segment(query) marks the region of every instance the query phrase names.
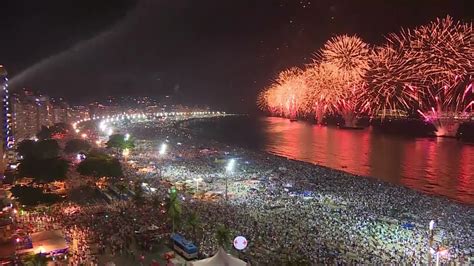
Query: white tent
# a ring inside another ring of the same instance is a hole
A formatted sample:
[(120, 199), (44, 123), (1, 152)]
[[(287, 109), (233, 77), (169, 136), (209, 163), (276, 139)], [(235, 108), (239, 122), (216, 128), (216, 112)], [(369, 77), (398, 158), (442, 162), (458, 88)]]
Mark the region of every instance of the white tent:
[(218, 252), (213, 256), (212, 257), (197, 261), (191, 262), (191, 266), (245, 266), (248, 264), (247, 263), (233, 256), (228, 254), (221, 248), (219, 248)]

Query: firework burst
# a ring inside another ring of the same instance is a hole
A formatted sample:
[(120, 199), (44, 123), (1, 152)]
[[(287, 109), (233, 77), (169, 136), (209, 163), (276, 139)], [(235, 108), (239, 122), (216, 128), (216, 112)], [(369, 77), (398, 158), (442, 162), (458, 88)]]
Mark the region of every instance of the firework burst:
[(472, 86), (474, 73), (473, 69), (474, 55), (474, 37), (471, 24), (456, 22), (449, 16), (413, 30), (403, 30), (398, 34), (391, 34), (387, 39), (389, 43), (386, 47), (378, 49), (374, 56), (369, 62), (369, 71), (364, 75), (369, 88), (361, 95), (365, 102), (363, 108), (372, 110), (372, 114), (378, 114), (383, 116), (390, 110), (402, 109), (410, 111), (416, 110), (428, 121), (433, 122), (440, 134), (445, 134), (446, 130), (442, 129), (443, 125), (449, 123), (461, 116), (474, 104), (473, 99)]
[(365, 72), (364, 77), (366, 84), (366, 88), (360, 91), (358, 98), (363, 110), (372, 115), (385, 117), (389, 113), (400, 112), (403, 110), (409, 110), (418, 106), (422, 91), (419, 90), (421, 83), (419, 78), (413, 75), (417, 70), (417, 66), (411, 53), (395, 47), (391, 45), (376, 48), (368, 62), (368, 71)]
[(472, 94), (466, 93), (468, 87), (472, 82), (474, 74), (474, 36), (471, 24), (456, 22), (450, 16), (434, 21), (427, 25), (419, 27), (412, 31), (406, 31), (401, 33), (399, 38), (395, 39), (410, 50), (416, 60), (416, 64), (424, 71), (415, 73), (422, 82), (422, 86), (428, 97), (424, 97), (423, 108), (430, 108), (434, 107), (444, 112), (463, 112), (472, 101)]
[(357, 111), (357, 97), (355, 97), (364, 86), (362, 75), (365, 73), (370, 52), (368, 45), (356, 36), (343, 35), (334, 37), (325, 44), (314, 64), (308, 67), (307, 83), (311, 90), (306, 98), (314, 110), (319, 121), (324, 113), (337, 113), (342, 115), (345, 121), (346, 126), (355, 127)]
[(454, 22), (450, 16), (412, 30), (403, 30), (398, 34), (391, 34), (387, 39), (390, 44), (378, 49), (369, 62), (369, 69), (364, 76), (369, 88), (362, 96), (364, 100), (364, 108), (370, 108), (373, 114), (383, 114), (387, 111), (399, 108), (409, 110), (417, 107), (430, 110), (434, 107), (440, 111), (463, 112), (472, 102), (468, 87), (472, 84), (474, 55), (472, 24), (463, 24), (459, 22)]
[(337, 113), (337, 103), (340, 99), (345, 97), (346, 95), (344, 88), (346, 84), (345, 84), (342, 73), (339, 68), (332, 64), (326, 63), (319, 63), (308, 67), (305, 72), (306, 81), (307, 85), (310, 89), (306, 92), (305, 98), (309, 108), (308, 112), (311, 112), (311, 108), (321, 108), (324, 113), (328, 112), (331, 113)]
[(320, 53), (321, 62), (322, 61), (333, 64), (351, 77), (348, 78), (356, 78), (362, 76), (367, 68), (367, 61), (370, 51), (368, 44), (366, 43), (360, 38), (356, 36), (341, 35), (332, 38), (326, 43)]
[(298, 68), (291, 68), (280, 73), (271, 86), (260, 94), (259, 97), (258, 103), (261, 109), (266, 110), (273, 114), (292, 118), (296, 118), (302, 110), (303, 100), (306, 93), (306, 85), (303, 71)]
[[(387, 38), (388, 44), (373, 50), (357, 36), (340, 35), (330, 39), (318, 53), (314, 62), (303, 71), (296, 68), (283, 71), (269, 88), (260, 94), (258, 103), (261, 108), (281, 116), (294, 117), (303, 113), (314, 113), (320, 122), (325, 113), (339, 113), (346, 119), (346, 125), (352, 126), (358, 114), (367, 112), (372, 116), (402, 115), (417, 112), (435, 125), (441, 135), (452, 135), (460, 122), (472, 116), (474, 105), (474, 37), (471, 23), (456, 22), (449, 16), (411, 30), (403, 30), (397, 34), (390, 34)], [(454, 130), (446, 129), (447, 125)]]

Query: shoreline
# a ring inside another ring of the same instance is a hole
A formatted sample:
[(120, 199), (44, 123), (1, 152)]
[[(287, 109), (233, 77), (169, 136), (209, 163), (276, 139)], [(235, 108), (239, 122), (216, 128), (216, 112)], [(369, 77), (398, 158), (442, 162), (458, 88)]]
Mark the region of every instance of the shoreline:
[(469, 207), (474, 207), (474, 203), (469, 203), (457, 200), (446, 196), (433, 194), (416, 190), (408, 187), (402, 184), (393, 183), (388, 181), (382, 180), (376, 177), (369, 176), (359, 175), (346, 171), (318, 164), (296, 159), (291, 158), (279, 155), (264, 151), (260, 151), (263, 153), (282, 158), (291, 161), (295, 163), (300, 163), (309, 164), (309, 165), (326, 169), (330, 171), (340, 172), (341, 173), (352, 176), (352, 178), (357, 178), (365, 180), (371, 182), (381, 183), (385, 185), (400, 188), (406, 189), (408, 191), (417, 193), (423, 196), (430, 197), (434, 199), (444, 200), (450, 202), (462, 205)]
[[(440, 241), (436, 241), (437, 245), (447, 245), (457, 250), (470, 247), (469, 241), (474, 236), (469, 224), (474, 211), (471, 206), (445, 198), (419, 192), (406, 187), (364, 176), (355, 175), (343, 171), (260, 151), (253, 150), (190, 134), (189, 129), (161, 126), (155, 121), (150, 123), (146, 139), (132, 132), (141, 143), (139, 150), (143, 166), (154, 160), (153, 147), (157, 146), (163, 136), (167, 136), (173, 158), (179, 155), (179, 160), (169, 158), (161, 162), (164, 177), (173, 183), (191, 180), (195, 177), (203, 177), (205, 182), (201, 182), (200, 191), (223, 191), (225, 176), (223, 163), (215, 163), (230, 158), (236, 158), (238, 168), (229, 183), (230, 200), (227, 206), (222, 199), (215, 202), (197, 200), (185, 203), (190, 209), (198, 212), (205, 223), (205, 234), (199, 243), (203, 253), (207, 255), (213, 254), (216, 244), (212, 233), (218, 223), (229, 224), (234, 233), (247, 236), (250, 242), (248, 251), (242, 253), (248, 260), (262, 264), (281, 263), (287, 248), (313, 262), (377, 263), (398, 262), (426, 263), (427, 249), (424, 245), (428, 242), (427, 225), (431, 219), (436, 220)], [(472, 257), (471, 253), (463, 251), (453, 251), (454, 258), (468, 258)], [(262, 255), (269, 252), (275, 256), (274, 261), (269, 261)], [(312, 241), (305, 245), (306, 237), (313, 234)], [(257, 184), (252, 193), (248, 182)], [(201, 154), (202, 150), (210, 150), (210, 155)], [(273, 241), (277, 249), (267, 245)], [(411, 225), (412, 229), (404, 229), (405, 224)], [(305, 199), (304, 193), (310, 194), (309, 199)], [(192, 234), (183, 229), (186, 236)], [(174, 146), (177, 142), (183, 145)]]
[[(471, 203), (459, 200), (455, 198), (449, 197), (445, 195), (435, 194), (427, 192), (414, 189), (401, 183), (389, 182), (376, 177), (372, 176), (361, 175), (344, 170), (334, 168), (316, 163), (303, 160), (300, 160), (260, 149), (254, 149), (246, 147), (243, 147), (233, 143), (228, 143), (222, 140), (212, 139), (211, 141), (220, 144), (218, 145), (230, 146), (252, 152), (260, 153), (263, 155), (269, 155), (294, 162), (295, 163), (307, 164), (309, 166), (313, 166), (343, 174), (349, 175), (353, 178), (357, 178), (373, 182), (383, 183), (383, 184), (399, 188), (407, 189), (407, 191), (414, 192), (424, 196), (431, 197), (434, 199), (445, 200), (449, 202), (455, 203), (470, 207), (474, 207), (474, 202)], [(210, 118), (192, 118), (194, 119), (182, 121), (177, 125), (179, 129), (184, 130), (191, 135), (196, 138), (202, 139), (206, 139), (206, 137), (202, 136), (195, 132), (189, 126), (193, 125), (182, 126), (188, 122), (205, 121)], [(221, 117), (214, 117), (210, 119), (221, 119)], [(465, 145), (474, 144), (474, 143), (465, 142)]]

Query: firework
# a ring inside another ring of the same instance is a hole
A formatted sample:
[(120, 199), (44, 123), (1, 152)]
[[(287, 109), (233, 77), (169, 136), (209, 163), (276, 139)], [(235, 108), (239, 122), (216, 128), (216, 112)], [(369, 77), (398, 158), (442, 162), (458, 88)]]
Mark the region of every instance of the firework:
[(292, 68), (282, 72), (278, 77), (277, 82), (280, 86), (279, 98), (283, 100), (284, 106), (284, 111), (285, 115), (292, 118), (296, 118), (296, 117), (301, 110), (302, 105), (304, 96), (306, 92), (306, 85), (302, 70), (297, 68)]
[(372, 115), (384, 117), (388, 113), (396, 112), (403, 110), (409, 110), (417, 107), (423, 92), (418, 89), (421, 84), (419, 78), (412, 74), (419, 70), (411, 53), (395, 47), (391, 45), (376, 48), (368, 62), (368, 70), (364, 75), (366, 86), (365, 90), (360, 91), (359, 97), (359, 102), (362, 106), (362, 110), (367, 112)]
[(306, 93), (305, 77), (303, 76), (304, 72), (298, 68), (292, 68), (281, 72), (271, 86), (260, 94), (258, 102), (261, 109), (266, 110), (273, 114), (292, 118), (296, 118), (298, 114), (302, 111), (302, 107), (304, 96)]
[(363, 40), (356, 36), (341, 35), (331, 38), (324, 46), (320, 53), (321, 61), (329, 63), (334, 65), (349, 75), (348, 79), (358, 78), (362, 76), (367, 68), (367, 62), (370, 51), (369, 46)]
[(449, 16), (411, 30), (403, 30), (397, 34), (390, 34), (387, 38), (388, 44), (373, 50), (357, 36), (340, 35), (330, 39), (319, 52), (314, 62), (303, 71), (295, 68), (282, 72), (271, 86), (259, 95), (258, 105), (262, 108), (280, 116), (294, 117), (302, 113), (314, 113), (320, 122), (325, 113), (339, 113), (346, 119), (346, 125), (353, 125), (357, 115), (366, 112), (372, 116), (403, 115), (417, 111), (428, 121), (432, 122), (438, 130), (438, 134), (450, 135), (455, 132), (460, 121), (466, 120), (474, 111), (474, 36), (471, 24), (456, 22)]
[(265, 111), (269, 110), (270, 106), (269, 107), (268, 100), (269, 88), (266, 88), (258, 94), (257, 99), (257, 105), (260, 110)]
[(465, 112), (474, 105), (472, 87), (474, 72), (473, 64), (474, 60), (474, 37), (471, 24), (463, 24), (455, 21), (449, 16), (412, 30), (403, 30), (398, 34), (392, 34), (387, 38), (389, 43), (386, 47), (378, 49), (377, 53), (369, 62), (369, 71), (364, 75), (369, 89), (361, 95), (365, 102), (363, 107), (372, 111), (372, 114), (380, 114), (385, 115), (388, 111), (399, 108), (410, 111), (417, 110), (428, 121), (433, 122), (440, 134), (445, 134), (446, 130), (442, 128), (459, 117), (465, 116)]
[(438, 19), (428, 25), (422, 26), (410, 32), (404, 32), (399, 39), (413, 53), (418, 65), (424, 70), (422, 73), (418, 72), (419, 77), (423, 82), (423, 88), (427, 93), (429, 97), (424, 98), (424, 108), (430, 109), (435, 106), (439, 111), (450, 112), (462, 112), (472, 100), (472, 94), (466, 94), (467, 88), (472, 81), (474, 73), (474, 36), (472, 28), (472, 24), (465, 24), (455, 21), (449, 16), (443, 19)]
[(356, 36), (351, 36), (344, 35), (334, 37), (325, 44), (319, 55), (319, 57), (312, 66), (308, 67), (307, 84), (311, 89), (306, 98), (314, 110), (319, 121), (324, 113), (337, 113), (342, 115), (347, 126), (354, 126), (357, 112), (357, 97), (355, 97), (364, 86), (362, 75), (365, 73), (370, 52), (368, 45)]
[(305, 72), (307, 85), (310, 89), (306, 93), (305, 98), (309, 105), (307, 106), (314, 106), (322, 109), (322, 112), (337, 113), (338, 101), (346, 96), (345, 83), (342, 72), (339, 68), (332, 64), (326, 63), (321, 63), (319, 64), (315, 64), (310, 67), (309, 66)]
[(438, 19), (426, 25), (417, 28), (411, 31), (406, 30), (397, 35), (393, 34), (389, 37), (389, 41), (410, 51), (416, 59), (418, 65), (423, 66), (424, 70), (422, 80), (428, 84), (445, 85), (450, 85), (454, 82), (459, 82), (463, 77), (473, 74), (474, 46), (474, 37), (472, 29), (472, 24), (464, 24), (460, 22), (456, 22), (449, 16), (443, 19)]
[[(410, 60), (409, 77), (411, 86), (404, 86), (408, 95), (417, 96), (418, 103), (409, 107), (418, 106), (418, 112), (429, 122), (433, 123), (437, 130), (437, 135), (455, 135), (462, 117), (467, 117), (466, 112), (471, 111), (474, 104), (474, 95), (472, 88), (474, 73), (474, 36), (471, 24), (456, 22), (449, 16), (412, 30), (405, 30), (398, 34), (391, 34), (388, 39), (390, 43), (399, 49), (399, 53), (405, 55)], [(407, 77), (398, 75), (400, 81)], [(408, 89), (416, 87), (416, 91), (412, 92)]]

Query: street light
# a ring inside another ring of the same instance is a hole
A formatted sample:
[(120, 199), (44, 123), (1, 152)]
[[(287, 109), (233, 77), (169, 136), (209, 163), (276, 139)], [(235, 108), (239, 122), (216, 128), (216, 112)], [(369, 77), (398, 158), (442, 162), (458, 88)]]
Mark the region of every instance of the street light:
[(167, 148), (167, 144), (166, 143), (162, 143), (164, 144), (161, 144), (159, 152), (159, 155), (165, 155), (166, 153)]
[(435, 225), (435, 221), (433, 220), (431, 220), (429, 224), (429, 227), (430, 231), (433, 231)]
[(166, 153), (167, 149), (167, 145), (166, 143), (162, 143), (160, 147), (159, 152), (160, 168), (159, 166), (160, 172), (160, 179), (162, 176), (162, 158)]
[(433, 242), (434, 233), (435, 221), (433, 220), (432, 219), (429, 223), (429, 244), (428, 261), (428, 265), (431, 265), (432, 259), (431, 251)]
[(230, 159), (226, 166), (226, 172), (227, 172), (225, 180), (225, 199), (227, 202), (228, 198), (228, 178), (230, 174), (232, 174), (235, 167), (235, 159)]
[(105, 121), (101, 121), (103, 122), (100, 122), (99, 127), (101, 131), (105, 132), (107, 130), (107, 126)]
[(193, 179), (196, 183), (196, 193), (194, 194), (198, 194), (199, 190), (199, 182), (203, 181), (203, 178), (199, 177), (200, 178), (193, 178)]
[(226, 171), (232, 173), (233, 170), (235, 166), (235, 159), (230, 159), (226, 167)]

